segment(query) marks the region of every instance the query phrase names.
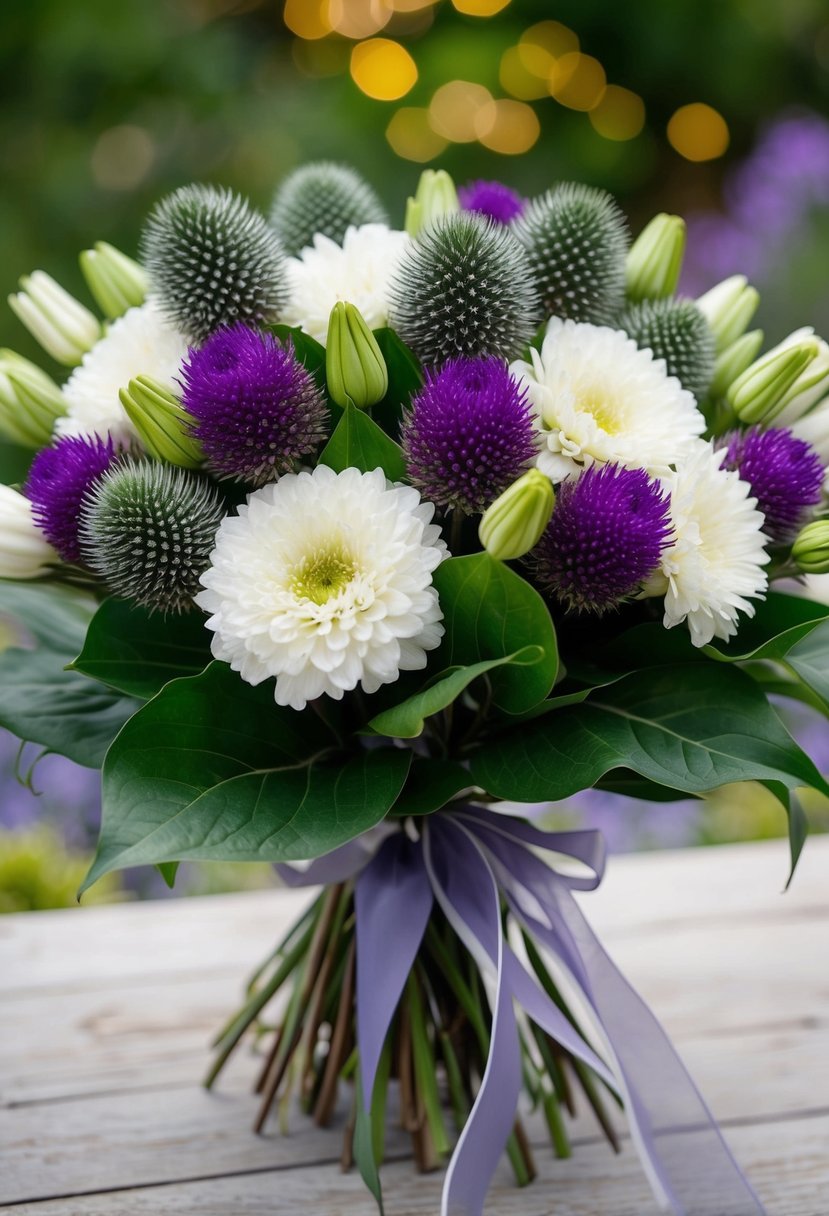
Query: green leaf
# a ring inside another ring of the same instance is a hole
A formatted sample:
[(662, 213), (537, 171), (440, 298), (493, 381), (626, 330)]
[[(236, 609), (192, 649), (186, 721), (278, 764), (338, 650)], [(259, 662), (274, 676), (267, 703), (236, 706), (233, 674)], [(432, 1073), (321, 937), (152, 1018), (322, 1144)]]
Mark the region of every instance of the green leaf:
[(649, 781), (691, 794), (743, 780), (775, 780), (790, 788), (809, 785), (829, 795), (829, 785), (784, 728), (765, 697), (750, 678), (735, 667), (710, 663), (639, 672), (603, 689), (584, 704), (571, 706), (489, 740), (472, 758), (471, 774), (479, 785), (501, 798), (531, 802), (562, 799), (589, 787), (614, 769), (631, 769)]
[(829, 620), (820, 623), (805, 637), (789, 649), (785, 657), (785, 663), (800, 679), (809, 688), (819, 697), (825, 708), (829, 712)]
[(426, 688), (398, 705), (379, 714), (368, 722), (369, 728), (377, 734), (401, 738), (415, 738), (423, 732), (426, 718), (439, 712), (452, 703), (473, 680), (499, 667), (510, 664), (526, 668), (544, 659), (544, 650), (538, 645), (529, 645), (513, 654), (497, 659), (485, 660), (466, 667), (458, 667), (439, 673)]
[(349, 404), (330, 439), (319, 457), (319, 463), (327, 465), (338, 472), (350, 467), (355, 467), (365, 472), (381, 467), (390, 481), (399, 481), (404, 478), (406, 469), (402, 449), (364, 412)]
[(475, 788), (474, 783), (467, 769), (457, 761), (434, 758), (414, 757), (404, 787), (391, 812), (396, 817), (425, 815), (440, 809), (461, 792)]
[(387, 433), (397, 436), (404, 412), (414, 394), (418, 392), (423, 382), (422, 370), (417, 358), (392, 329), (386, 327), (372, 331), (387, 365), (389, 381), (388, 391), (384, 399), (372, 408), (372, 414)]
[(787, 815), (788, 823), (788, 835), (790, 851), (790, 870), (785, 886), (785, 890), (790, 886), (809, 831), (809, 822), (802, 805), (796, 794), (781, 783), (774, 781), (764, 781), (763, 784), (781, 804)]
[(25, 480), (34, 455), (33, 450), (4, 441), (0, 441), (0, 483), (11, 486), (19, 485)]
[(379, 1216), (384, 1216), (384, 1209), (381, 1185), (374, 1147), (374, 1122), (372, 1114), (381, 1100), (376, 1083), (372, 1097), (371, 1110), (366, 1112), (363, 1104), (362, 1089), (358, 1071), (356, 1094), (355, 1125), (353, 1146), (354, 1158), (363, 1181), (375, 1200), (377, 1205)]
[(412, 753), (399, 749), (377, 749), (344, 756), (331, 732), (318, 718), (274, 705), (272, 683), (252, 688), (225, 664), (214, 663), (201, 675), (173, 681), (132, 718), (111, 747), (104, 766), (104, 814), (98, 852), (84, 888), (112, 869), (186, 859), (280, 861), (313, 858), (334, 848), (378, 823), (397, 799), (407, 774)]
[(74, 670), (120, 691), (147, 699), (154, 696), (169, 680), (201, 672), (210, 661), (210, 637), (201, 614), (196, 612), (165, 617), (113, 597), (102, 604), (91, 621), (80, 655), (72, 665)]
[(315, 378), (321, 388), (325, 389), (325, 347), (299, 327), (291, 327), (284, 324), (277, 324), (269, 327), (271, 332), (283, 342), (290, 342), (293, 346), (297, 358), (303, 365)]
[(543, 656), (529, 668), (509, 663), (491, 673), (493, 704), (509, 713), (521, 714), (543, 701), (553, 687), (558, 670), (558, 656), (555, 632), (549, 612), (540, 595), (521, 577), (486, 553), (447, 559), (435, 570), (434, 581), (444, 614), (446, 634), (436, 659), (445, 667), (467, 667), (483, 661), (514, 655), (531, 644), (540, 647)]
[(94, 604), (84, 597), (39, 584), (19, 584), (0, 582), (0, 609), (21, 624), (25, 648), (9, 648), (0, 655), (0, 724), (23, 740), (31, 741), (87, 767), (100, 768), (109, 743), (140, 705), (137, 701), (91, 685), (84, 676), (65, 669), (82, 645)]

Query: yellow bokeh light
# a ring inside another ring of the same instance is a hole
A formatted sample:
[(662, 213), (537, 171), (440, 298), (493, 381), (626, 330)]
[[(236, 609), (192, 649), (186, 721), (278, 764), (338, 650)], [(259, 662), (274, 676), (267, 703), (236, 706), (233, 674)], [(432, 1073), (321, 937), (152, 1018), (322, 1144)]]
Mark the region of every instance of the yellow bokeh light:
[(546, 51), (554, 58), (559, 58), (569, 53), (576, 52), (580, 49), (580, 42), (576, 33), (559, 22), (551, 20), (545, 20), (530, 27), (523, 33), (520, 40), (522, 45), (539, 47)]
[(397, 12), (408, 13), (416, 12), (428, 8), (433, 7), (437, 0), (391, 0), (392, 9)]
[(98, 185), (109, 190), (131, 190), (138, 186), (149, 171), (155, 158), (156, 150), (152, 137), (146, 129), (132, 124), (126, 124), (110, 128), (101, 133), (94, 146), (90, 158), (93, 177)]
[(328, 15), (332, 31), (345, 37), (356, 40), (367, 38), (378, 33), (389, 21), (394, 12), (390, 0), (329, 0)]
[(480, 133), (479, 137), (482, 144), (491, 150), (506, 155), (517, 155), (528, 151), (538, 140), (541, 130), (538, 118), (534, 110), (528, 105), (521, 101), (510, 99), (500, 99), (494, 103), (494, 118), (488, 128)]
[(635, 138), (643, 129), (645, 121), (645, 106), (641, 97), (632, 91), (618, 85), (608, 85), (600, 102), (589, 113), (590, 120), (595, 130), (605, 138), (616, 141), (623, 141)]
[(293, 33), (304, 39), (313, 40), (322, 38), (331, 33), (332, 29), (329, 14), (329, 0), (286, 0), (283, 12), (283, 18), (286, 25)]
[(601, 102), (606, 88), (606, 75), (603, 67), (594, 57), (576, 52), (570, 52), (554, 61), (550, 76), (549, 86), (552, 96), (561, 104), (578, 111), (589, 111)]
[(432, 127), (436, 133), (453, 142), (461, 143), (474, 141), (489, 129), (495, 121), (495, 103), (489, 90), (477, 83), (460, 80), (455, 80), (443, 85), (435, 92), (429, 107), (429, 117)]
[(501, 58), (499, 77), (502, 87), (513, 96), (523, 100), (533, 100), (548, 96), (547, 82), (555, 60), (549, 51), (537, 44), (528, 42), (507, 48)]
[(397, 100), (409, 92), (417, 81), (418, 73), (414, 59), (401, 44), (387, 38), (375, 38), (356, 44), (352, 50), (350, 68), (352, 78), (359, 88), (371, 98), (383, 101)]
[[(296, 38), (292, 41), (291, 53), (294, 63), (300, 72), (310, 77), (327, 77), (340, 74), (348, 69), (350, 54), (349, 44), (340, 39), (307, 40)], [(270, 93), (273, 86), (269, 85), (266, 91)]]
[(479, 17), (489, 17), (495, 15), (505, 9), (511, 0), (452, 0), (455, 9), (462, 14)]
[(727, 149), (730, 137), (728, 127), (723, 117), (712, 107), (704, 103), (692, 103), (678, 108), (668, 123), (667, 133), (669, 141), (676, 151), (686, 159), (696, 162), (706, 161), (720, 157)]
[(430, 123), (428, 110), (420, 107), (403, 107), (394, 114), (386, 130), (386, 138), (395, 153), (402, 158), (420, 163), (424, 163), (433, 159), (447, 148), (447, 140), (435, 132)]

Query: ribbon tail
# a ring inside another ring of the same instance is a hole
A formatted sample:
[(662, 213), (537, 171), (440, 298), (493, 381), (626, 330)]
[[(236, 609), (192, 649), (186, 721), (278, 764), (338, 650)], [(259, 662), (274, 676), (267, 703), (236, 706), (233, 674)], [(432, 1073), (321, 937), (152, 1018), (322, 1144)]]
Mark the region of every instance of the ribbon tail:
[(433, 897), (421, 847), (410, 842), (403, 833), (398, 833), (383, 843), (377, 854), (358, 875), (355, 888), (356, 938), (356, 990), (357, 1032), (363, 1109), (370, 1109), (376, 1074), (384, 1043), (407, 978), (412, 968), (431, 913)]
[(476, 895), (480, 908), (482, 899), (487, 912), (487, 927), (495, 941), (495, 959), (490, 955), (494, 942), (481, 940), (466, 917), (463, 896), (446, 890), (436, 872), (429, 847), (431, 836), (426, 837), (424, 855), (435, 894), (454, 930), (477, 960), (485, 960), (488, 972), (495, 963), (496, 985), (490, 1046), (484, 1074), (474, 1103), (449, 1163), (442, 1193), (441, 1216), (481, 1216), (487, 1191), (514, 1124), (521, 1086), (521, 1057), (513, 1000), (504, 963), (506, 949), (500, 915), (498, 891), (494, 876), (487, 865), (489, 881), (485, 889), (479, 888)]

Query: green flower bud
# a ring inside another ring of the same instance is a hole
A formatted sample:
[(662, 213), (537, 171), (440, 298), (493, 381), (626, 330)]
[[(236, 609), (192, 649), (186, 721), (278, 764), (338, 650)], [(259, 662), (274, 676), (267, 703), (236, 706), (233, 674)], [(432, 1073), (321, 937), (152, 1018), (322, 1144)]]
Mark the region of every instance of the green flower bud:
[(537, 544), (551, 518), (555, 501), (554, 489), (550, 479), (534, 467), (519, 478), (491, 504), (482, 517), (479, 526), (479, 538), (482, 545), (493, 558), (503, 561), (513, 560), (526, 554)]
[(763, 331), (758, 329), (744, 334), (719, 354), (715, 362), (714, 373), (709, 388), (709, 395), (713, 398), (723, 397), (731, 385), (751, 364), (758, 357), (763, 341)]
[(353, 304), (340, 301), (334, 307), (331, 313), (326, 343), (326, 374), (329, 391), (333, 400), (343, 408), (350, 402), (360, 409), (376, 404), (384, 398), (388, 389), (388, 371), (378, 344), (361, 313)]
[(79, 259), (82, 272), (92, 295), (104, 315), (111, 320), (117, 319), (131, 307), (140, 306), (146, 298), (149, 282), (147, 273), (139, 264), (106, 242), (98, 241), (93, 248), (82, 252)]
[(39, 448), (50, 442), (55, 420), (67, 412), (66, 402), (58, 385), (44, 372), (33, 363), (12, 351), (3, 348), (0, 352), (0, 432), (13, 442), (28, 447)]
[(408, 198), (406, 212), (405, 229), (410, 236), (415, 237), (426, 227), (437, 219), (460, 210), (455, 184), (447, 171), (426, 169), (421, 174), (415, 196)]
[(684, 255), (686, 239), (686, 226), (684, 220), (679, 216), (660, 213), (651, 220), (629, 250), (626, 261), (626, 273), (627, 295), (630, 300), (660, 299), (673, 295), (678, 283)]
[(148, 454), (156, 460), (184, 468), (194, 469), (200, 467), (204, 459), (201, 447), (191, 434), (192, 418), (175, 397), (160, 383), (147, 376), (140, 376), (129, 381), (128, 388), (119, 390), (120, 400)]
[(35, 271), (29, 276), (23, 276), (20, 280), (21, 291), (8, 297), (9, 304), (21, 322), (46, 351), (58, 362), (67, 366), (78, 366), (84, 354), (101, 338), (101, 325), (95, 316), (45, 272)]
[(696, 303), (707, 319), (715, 337), (718, 354), (733, 344), (746, 330), (759, 304), (760, 296), (756, 289), (749, 284), (745, 276), (735, 275), (723, 281), (697, 299)]
[(829, 520), (819, 520), (808, 524), (801, 530), (792, 547), (792, 558), (800, 570), (807, 574), (822, 574), (829, 573)]
[(730, 386), (727, 393), (727, 401), (734, 412), (744, 423), (768, 425), (775, 419), (784, 407), (788, 394), (799, 377), (820, 352), (816, 339), (806, 339), (791, 346), (770, 351), (750, 365)]
[(817, 347), (817, 355), (807, 366), (784, 396), (783, 405), (777, 425), (788, 427), (812, 411), (829, 389), (829, 343), (816, 335), (811, 327), (805, 327), (794, 332), (776, 347), (774, 351), (784, 351), (798, 346), (802, 343), (813, 341)]

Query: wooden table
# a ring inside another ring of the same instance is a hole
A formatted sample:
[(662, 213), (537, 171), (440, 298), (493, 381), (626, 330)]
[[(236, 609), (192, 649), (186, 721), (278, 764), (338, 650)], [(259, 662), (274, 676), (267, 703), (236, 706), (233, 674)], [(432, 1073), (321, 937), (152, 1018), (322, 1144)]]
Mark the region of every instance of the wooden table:
[[(259, 1138), (249, 1131), (256, 1104), (248, 1089), (257, 1061), (244, 1050), (212, 1095), (199, 1087), (208, 1062), (208, 1040), (240, 996), (242, 981), (308, 894), (275, 891), (244, 895), (0, 917), (0, 1210), (22, 1216), (81, 1216), (198, 1213), (202, 1216), (370, 1216), (374, 1209), (357, 1175), (338, 1170), (341, 1134), (314, 1128), (295, 1110), (287, 1138), (273, 1128)], [(780, 842), (614, 859), (602, 890), (583, 898), (593, 924), (673, 1036), (772, 1216), (818, 1216), (829, 1211), (829, 919), (829, 838), (809, 841), (792, 891), (780, 894), (786, 875), (786, 847)], [(574, 1158), (557, 1162), (538, 1139), (539, 1182), (519, 1192), (502, 1162), (486, 1212), (507, 1216), (647, 1216), (656, 1211), (628, 1141), (617, 1159), (587, 1119), (576, 1122)], [(388, 1216), (437, 1216), (440, 1175), (414, 1176), (404, 1140), (394, 1132), (384, 1178)]]

